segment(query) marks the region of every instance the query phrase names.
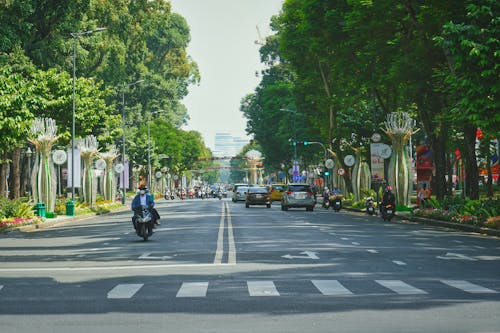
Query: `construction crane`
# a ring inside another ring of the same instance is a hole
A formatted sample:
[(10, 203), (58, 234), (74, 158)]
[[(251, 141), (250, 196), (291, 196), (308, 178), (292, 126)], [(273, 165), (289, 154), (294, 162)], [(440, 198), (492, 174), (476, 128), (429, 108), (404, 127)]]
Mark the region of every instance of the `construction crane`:
[(262, 36), (259, 28), (257, 24), (256, 28), (258, 37), (258, 40), (255, 40), (254, 43), (258, 45), (262, 45), (262, 46), (266, 44), (266, 41)]

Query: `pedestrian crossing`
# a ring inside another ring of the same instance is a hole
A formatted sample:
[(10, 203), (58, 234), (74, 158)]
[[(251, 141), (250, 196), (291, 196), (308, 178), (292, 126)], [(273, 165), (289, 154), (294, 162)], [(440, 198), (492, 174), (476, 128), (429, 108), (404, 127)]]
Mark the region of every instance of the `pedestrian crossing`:
[[(304, 293), (310, 296), (342, 296), (385, 295), (427, 295), (432, 298), (432, 294), (452, 293), (483, 294), (500, 294), (497, 290), (464, 280), (435, 280), (431, 282), (411, 282), (399, 280), (370, 280), (366, 281), (352, 280), (343, 281), (324, 279), (316, 279), (312, 280), (292, 280), (276, 281), (268, 280), (234, 281), (228, 282), (226, 287), (224, 281), (205, 281), (183, 282), (177, 282), (167, 283), (169, 292), (162, 295), (155, 295), (155, 297), (195, 298), (206, 298), (209, 294), (214, 297), (218, 294), (227, 295), (229, 289), (233, 296), (236, 292), (242, 297), (275, 297), (289, 295), (299, 296)], [(156, 290), (156, 283), (125, 283), (115, 285), (106, 291), (106, 298), (111, 300), (130, 299), (140, 296), (142, 291), (149, 286)], [(0, 302), (9, 289), (9, 285), (0, 285)], [(493, 285), (498, 286), (500, 281), (493, 281)], [(11, 288), (19, 290), (14, 284)], [(413, 284), (425, 284), (418, 287)], [(296, 291), (290, 292), (294, 287)], [(348, 284), (354, 284), (353, 288)], [(365, 287), (360, 289), (360, 285)]]

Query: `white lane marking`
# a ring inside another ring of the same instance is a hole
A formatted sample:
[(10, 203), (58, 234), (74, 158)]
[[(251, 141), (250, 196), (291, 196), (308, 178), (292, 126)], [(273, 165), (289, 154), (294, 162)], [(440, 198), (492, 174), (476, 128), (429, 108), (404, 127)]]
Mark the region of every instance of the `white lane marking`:
[(367, 252), (374, 254), (380, 253), (379, 252), (379, 251), (372, 249), (367, 249)]
[(280, 296), (280, 295), (275, 286), (273, 281), (247, 281), (248, 291), (250, 296)]
[(138, 259), (151, 260), (163, 260), (172, 259), (172, 257), (170, 256), (165, 256), (159, 257), (151, 256), (152, 253), (145, 253), (138, 258)]
[(391, 261), (397, 265), (402, 266), (408, 265), (406, 263), (402, 261), (394, 260), (395, 261)]
[(471, 293), (498, 293), (497, 291), (477, 285), (464, 280), (441, 280), (441, 282), (455, 288), (460, 289), (466, 292)]
[(222, 262), (223, 253), (224, 239), (224, 235), (225, 215), (225, 206), (223, 202), (222, 207), (220, 222), (218, 233), (217, 246), (216, 252), (213, 264), (221, 264)]
[(455, 243), (462, 244), (463, 242), (464, 241), (454, 240), (452, 241)]
[(230, 208), (228, 203), (227, 202), (225, 203), (226, 207), (227, 216), (228, 228), (228, 241), (229, 243), (228, 264), (236, 264), (236, 250), (234, 238), (233, 228), (232, 224)]
[(350, 244), (358, 246), (359, 245), (361, 244), (357, 242), (353, 242)]
[(311, 281), (318, 290), (324, 295), (352, 295), (353, 293), (342, 285), (341, 283), (336, 280), (311, 280)]
[(481, 249), (485, 249), (485, 247), (479, 246), (474, 246), (474, 248)]
[(349, 240), (349, 238), (343, 237), (340, 239), (347, 241), (345, 240)]
[(184, 282), (178, 292), (176, 296), (176, 297), (180, 298), (185, 297), (206, 297), (207, 292), (209, 283), (207, 282)]
[(444, 255), (446, 256), (438, 256), (435, 258), (446, 260), (464, 260), (473, 261), (477, 261), (477, 259), (472, 258), (462, 254), (456, 253), (452, 253), (448, 252)]
[(399, 294), (404, 295), (406, 295), (427, 294), (427, 292), (409, 285), (402, 281), (398, 280), (375, 280), (377, 283)]
[(127, 299), (133, 297), (144, 284), (120, 284), (116, 286), (115, 286), (112, 290), (108, 292), (107, 297), (109, 299)]
[(0, 285), (0, 290), (2, 290), (4, 286), (2, 285)]

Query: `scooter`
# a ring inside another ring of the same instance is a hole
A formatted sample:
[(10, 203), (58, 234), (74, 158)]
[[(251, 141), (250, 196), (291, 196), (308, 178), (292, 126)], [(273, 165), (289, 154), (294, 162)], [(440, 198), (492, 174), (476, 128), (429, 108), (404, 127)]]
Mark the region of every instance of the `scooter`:
[(133, 220), (134, 225), (136, 232), (139, 237), (142, 237), (144, 241), (147, 241), (149, 237), (153, 234), (153, 221), (152, 216), (153, 218), (151, 211), (146, 207), (144, 206), (135, 210)]
[(389, 203), (382, 207), (382, 217), (384, 221), (389, 221), (393, 218), (395, 213), (394, 209), (394, 205)]
[(322, 207), (328, 210), (330, 206), (330, 201), (328, 197), (325, 197), (323, 198)]
[(333, 209), (334, 211), (338, 212), (341, 210), (342, 206), (342, 196), (340, 195), (334, 195), (330, 196), (330, 205)]
[(374, 201), (372, 197), (367, 197), (366, 200), (366, 210), (367, 214), (372, 215), (375, 213)]

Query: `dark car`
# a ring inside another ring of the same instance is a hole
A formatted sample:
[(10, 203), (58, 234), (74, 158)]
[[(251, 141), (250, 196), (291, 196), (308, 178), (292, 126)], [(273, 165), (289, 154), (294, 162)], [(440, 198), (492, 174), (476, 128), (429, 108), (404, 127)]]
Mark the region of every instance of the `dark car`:
[(268, 209), (269, 208), (271, 207), (271, 202), (270, 195), (267, 189), (262, 187), (249, 187), (247, 193), (245, 201), (246, 207), (247, 208), (249, 208), (251, 204), (252, 205), (266, 205)]
[(286, 211), (290, 208), (306, 208), (307, 211), (313, 211), (316, 202), (312, 187), (308, 184), (297, 183), (295, 184), (288, 184), (282, 196), (281, 205), (281, 209)]

